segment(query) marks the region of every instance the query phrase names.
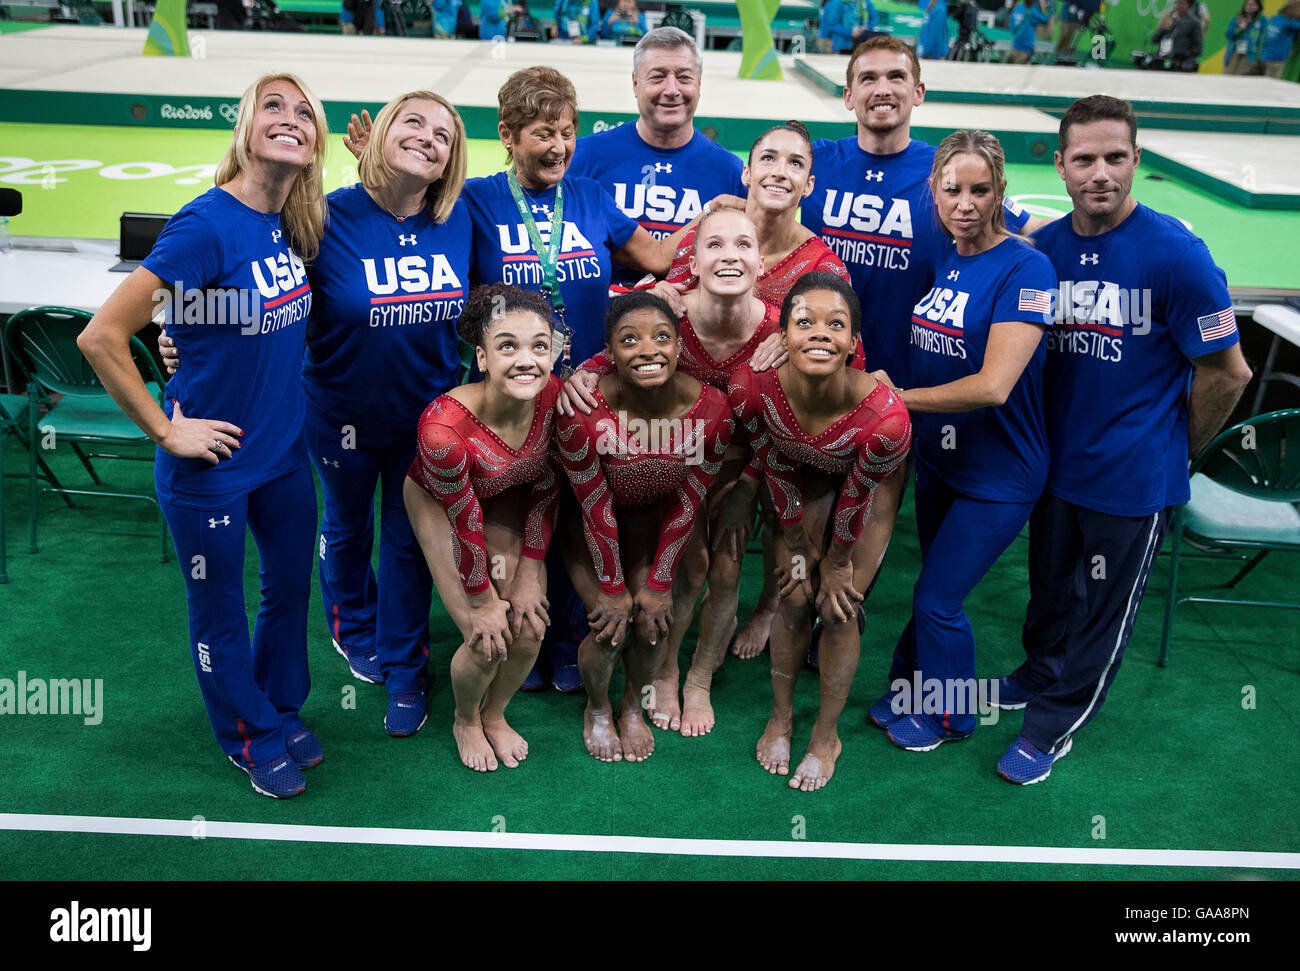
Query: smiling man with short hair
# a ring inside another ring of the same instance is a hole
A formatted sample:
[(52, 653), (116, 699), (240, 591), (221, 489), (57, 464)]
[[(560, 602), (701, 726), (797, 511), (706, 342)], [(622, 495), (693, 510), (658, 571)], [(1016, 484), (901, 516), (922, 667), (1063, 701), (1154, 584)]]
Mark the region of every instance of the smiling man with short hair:
[[(595, 179), (609, 190), (622, 210), (657, 238), (666, 237), (698, 215), (705, 203), (719, 195), (745, 196), (740, 159), (694, 128), (693, 120), (700, 96), (702, 57), (690, 35), (675, 27), (660, 27), (647, 33), (637, 44), (633, 56), (633, 87), (639, 115), (637, 122), (590, 134), (578, 140), (570, 173)], [(612, 282), (629, 286), (641, 275), (625, 268), (616, 268)]]
[(1071, 748), (1074, 734), (1096, 715), (1118, 670), (1173, 506), (1189, 500), (1188, 463), (1223, 426), (1252, 374), (1243, 357), (1225, 276), (1202, 241), (1177, 220), (1138, 203), (1130, 193), (1140, 159), (1133, 108), (1125, 101), (1100, 94), (1074, 102), (1061, 121), (1055, 164), (1073, 204), (1073, 212), (1038, 230), (1033, 241), (1052, 261), (1060, 281), (1056, 327), (1049, 332), (1044, 388), (1051, 465), (1046, 487), (1030, 518), (1030, 599), (1023, 634), (1026, 662), (998, 683), (997, 707), (1026, 710), (1022, 731), (997, 763), (1000, 776), (1019, 785), (1041, 781)]

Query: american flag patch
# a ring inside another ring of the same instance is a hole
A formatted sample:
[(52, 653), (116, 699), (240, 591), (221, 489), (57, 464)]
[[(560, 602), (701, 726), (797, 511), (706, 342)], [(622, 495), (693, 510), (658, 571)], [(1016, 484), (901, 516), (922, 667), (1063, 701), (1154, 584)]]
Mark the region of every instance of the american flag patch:
[(1234, 310), (1230, 307), (1215, 314), (1198, 317), (1197, 323), (1202, 341), (1213, 341), (1237, 332)]
[(1022, 288), (1019, 292), (1018, 310), (1046, 314), (1051, 313), (1051, 292)]

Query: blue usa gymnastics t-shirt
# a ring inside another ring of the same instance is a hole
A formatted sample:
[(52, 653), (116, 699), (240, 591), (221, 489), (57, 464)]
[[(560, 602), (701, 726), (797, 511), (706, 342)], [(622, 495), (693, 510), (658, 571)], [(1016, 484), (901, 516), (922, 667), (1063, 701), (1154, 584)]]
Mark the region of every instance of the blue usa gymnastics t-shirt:
[(303, 370), (306, 395), (315, 420), (354, 427), (357, 447), (386, 448), (414, 442), (418, 420), (429, 402), (458, 383), (460, 366), (456, 323), (464, 307), (472, 268), (472, 227), (467, 206), (458, 200), (444, 224), (434, 223), (427, 208), (400, 222), (376, 203), (358, 183), (329, 194), (329, 219), (319, 255), (309, 268), (313, 298)]
[(1078, 236), (1068, 215), (1038, 230), (1033, 240), (1051, 260), (1060, 278), (1060, 326), (1049, 335), (1046, 400), (1052, 465), (1047, 491), (1074, 504), (1113, 515), (1141, 517), (1189, 500), (1187, 399), (1192, 375), (1191, 359), (1232, 347), (1240, 340), (1223, 270), (1216, 266), (1204, 243), (1177, 220), (1139, 204), (1117, 228), (1097, 236)]
[[(744, 197), (747, 191), (741, 181), (742, 161), (735, 155), (696, 130), (688, 144), (675, 149), (660, 149), (642, 140), (634, 123), (629, 122), (605, 131), (590, 134), (578, 139), (569, 175), (592, 178), (610, 192), (620, 209), (656, 238), (668, 237), (697, 216), (706, 202), (723, 193)], [(615, 263), (611, 282), (627, 286), (635, 284), (644, 274)]]
[[(910, 333), (910, 368), (913, 387), (934, 387), (975, 374), (982, 369), (992, 323), (1016, 320), (1051, 327), (1057, 277), (1047, 257), (1019, 239), (1009, 238), (976, 256), (962, 256), (953, 248), (939, 268), (935, 284), (912, 310)], [(959, 413), (912, 413), (916, 458), (954, 490), (975, 499), (1010, 502), (1031, 502), (1040, 496), (1048, 473), (1048, 448), (1043, 406), (1043, 371), (1046, 355), (1046, 340), (1041, 338), (1037, 349), (1003, 405)]]
[(208, 506), (212, 499), (238, 497), (297, 468), (308, 459), (303, 434), (304, 400), (301, 371), (304, 339), (313, 296), (302, 261), (292, 250), (278, 213), (261, 213), (246, 206), (225, 190), (214, 187), (182, 208), (169, 221), (142, 265), (184, 295), (170, 306), (164, 323), (185, 365), (167, 382), (164, 409), (170, 418), (176, 401), (186, 417), (229, 421), (244, 430), (240, 448), (214, 466), (203, 459), (180, 459), (158, 448), (155, 463), (155, 480), (159, 495), (179, 505)]
[[(637, 224), (616, 206), (612, 197), (596, 181), (566, 175), (563, 181), (564, 221), (556, 278), (565, 303), (565, 322), (573, 333), (571, 363), (574, 367), (600, 351), (604, 345), (604, 320), (608, 307), (612, 252), (622, 247), (637, 229)], [(541, 267), (503, 171), (494, 176), (467, 180), (464, 193), (474, 227), (474, 264), (479, 283), (501, 282), (541, 292), (543, 281)], [(551, 222), (556, 193), (554, 187), (540, 192), (522, 191), (530, 207), (543, 245), (549, 247)]]
[[(902, 152), (879, 156), (862, 150), (855, 135), (837, 140), (818, 140), (813, 147), (814, 189), (802, 203), (800, 220), (843, 260), (862, 305), (862, 335), (868, 371), (884, 368), (899, 387), (917, 383), (908, 373), (909, 320), (912, 308), (932, 284), (937, 263), (945, 258), (953, 245), (939, 224), (929, 183), (936, 148), (914, 138)], [(1009, 231), (1019, 232), (1029, 217), (1015, 202), (1004, 201), (1004, 213)]]

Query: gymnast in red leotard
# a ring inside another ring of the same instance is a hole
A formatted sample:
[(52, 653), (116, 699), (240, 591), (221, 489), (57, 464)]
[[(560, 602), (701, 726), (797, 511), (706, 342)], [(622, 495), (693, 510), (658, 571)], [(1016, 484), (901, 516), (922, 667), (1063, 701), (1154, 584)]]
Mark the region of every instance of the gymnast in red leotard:
[[(755, 517), (754, 496), (727, 498), (750, 456), (747, 437), (738, 431), (709, 494), (710, 548), (688, 554), (683, 563), (685, 578), (697, 592), (707, 584), (708, 593), (701, 605), (696, 650), (679, 699), (678, 649), (692, 618), (688, 613), (677, 616), (655, 680), (654, 705), (648, 712), (655, 726), (692, 737), (710, 733), (716, 721), (711, 703), (711, 679), (736, 631), (741, 563)], [(690, 259), (691, 273), (701, 283), (680, 298), (686, 310), (680, 324), (682, 349), (678, 369), (725, 392), (733, 374), (774, 342), (777, 352), (772, 363), (784, 362), (779, 335), (779, 308), (756, 298), (752, 290), (760, 267), (757, 228), (741, 212), (722, 208), (703, 217), (693, 233), (698, 246)], [(608, 374), (614, 367), (603, 354), (581, 365), (558, 404), (561, 411), (590, 409), (596, 403), (591, 393), (598, 375)], [(776, 613), (778, 599), (770, 544), (775, 522), (765, 504), (763, 591), (756, 612)], [(860, 369), (864, 358), (858, 343), (853, 365)]]
[(548, 303), (536, 293), (497, 283), (473, 290), (457, 325), (461, 338), (475, 346), (482, 381), (456, 387), (433, 401), (419, 419), (416, 454), (403, 492), (408, 513), (441, 599), (464, 640), (450, 660), (456, 710), (452, 729), (463, 764), (478, 771), (494, 771), (500, 762), (513, 769), (528, 755), (527, 742), (506, 723), (503, 711), (532, 667), (548, 624), (544, 559), (559, 509), (559, 472), (549, 453), (559, 379), (552, 375), (552, 326)]
[[(749, 190), (745, 200), (735, 199), (758, 230), (762, 265), (755, 287), (755, 295), (779, 309), (791, 287), (805, 272), (830, 271), (848, 280), (848, 272), (842, 260), (815, 234), (801, 225), (798, 218), (800, 204), (813, 189), (811, 140), (806, 128), (796, 120), (767, 129), (753, 144), (741, 178)], [(688, 231), (677, 247), (666, 281), (688, 291), (696, 286), (700, 277), (689, 263), (696, 250), (694, 237), (700, 228)]]
[[(643, 717), (643, 703), (653, 708), (652, 683), (662, 653), (670, 647), (675, 620), (689, 618), (699, 588), (688, 583), (678, 567), (687, 549), (704, 550), (705, 528), (700, 512), (735, 429), (730, 407), (722, 392), (678, 371), (679, 337), (676, 317), (659, 297), (639, 292), (615, 299), (606, 321), (606, 352), (615, 369), (598, 380), (591, 412), (558, 417), (555, 444), (582, 511), (583, 535), (562, 535), (562, 547), (573, 584), (589, 610), (591, 630), (579, 648), (579, 663), (589, 700), (584, 716), (584, 740), (591, 755), (603, 761), (642, 761), (654, 751), (654, 738)], [(627, 681), (616, 724), (609, 695), (609, 681), (620, 656), (626, 661)]]
[(734, 375), (729, 395), (738, 420), (753, 440), (753, 456), (734, 492), (755, 492), (760, 478), (767, 483), (780, 526), (774, 543), (781, 600), (771, 637), (773, 709), (756, 751), (759, 762), (772, 774), (789, 773), (794, 688), (809, 647), (813, 609), (822, 617), (820, 706), (807, 751), (788, 784), (807, 792), (822, 788), (830, 778), (841, 748), (837, 727), (859, 659), (858, 611), (888, 546), (902, 486), (904, 461), (911, 441), (911, 421), (900, 397), (883, 384), (845, 365), (859, 331), (860, 311), (853, 289), (835, 274), (813, 273), (803, 276), (789, 292), (782, 310), (781, 332), (790, 360), (777, 368), (758, 373), (743, 367)]

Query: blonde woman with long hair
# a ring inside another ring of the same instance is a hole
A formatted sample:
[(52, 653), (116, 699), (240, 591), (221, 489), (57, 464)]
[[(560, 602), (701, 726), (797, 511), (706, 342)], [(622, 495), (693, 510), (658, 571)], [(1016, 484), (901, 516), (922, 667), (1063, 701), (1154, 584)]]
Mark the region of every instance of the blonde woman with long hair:
[[(433, 583), (403, 505), (403, 481), (415, 455), (417, 422), (428, 403), (458, 384), (459, 360), (455, 323), (464, 308), (469, 281), (472, 226), (461, 193), (466, 178), (467, 152), (464, 122), (449, 101), (430, 90), (400, 94), (379, 110), (358, 161), (359, 182), (331, 192), (325, 236), (309, 271), (314, 297), (303, 375), (307, 401), (306, 434), (310, 457), (321, 481), (324, 509), (320, 532), (320, 583), (328, 635), (358, 681), (385, 685), (390, 696), (383, 727), (393, 738), (413, 735), (425, 722), (427, 707), (428, 622)], [(375, 487), (380, 487), (379, 572), (373, 569)], [(173, 362), (176, 351), (160, 339), (163, 356)]]
[(943, 140), (936, 152), (930, 180), (938, 219), (955, 245), (939, 261), (933, 287), (912, 309), (910, 332), (909, 388), (897, 390), (912, 417), (916, 471), (915, 510), (923, 565), (913, 593), (913, 613), (895, 649), (889, 691), (872, 706), (869, 717), (899, 748), (927, 752), (944, 742), (968, 737), (975, 727), (975, 637), (963, 606), (966, 597), (1024, 526), (1047, 478), (1048, 462), (1042, 380), (1057, 277), (1049, 258), (1007, 231), (1002, 210), (1006, 184), (1002, 148), (995, 137), (982, 131), (957, 131)]
[[(221, 749), (263, 795), (288, 799), (304, 790), (302, 771), (322, 761), (321, 745), (298, 716), (309, 689), (306, 624), (315, 533), (315, 493), (305, 445), (301, 360), (312, 296), (304, 265), (318, 254), (327, 210), (320, 183), (328, 133), (320, 100), (293, 74), (269, 74), (252, 84), (241, 97), (231, 146), (217, 169), (215, 186), (173, 215), (150, 254), (101, 307), (77, 342), (119, 407), (156, 443), (155, 480), (158, 500), (173, 537), (186, 588), (191, 653), (209, 718)], [(155, 403), (132, 362), (129, 341), (165, 304), (171, 335), (190, 362), (166, 387), (165, 410)], [(262, 595), (251, 643), (242, 590), (246, 526), (258, 544)]]

